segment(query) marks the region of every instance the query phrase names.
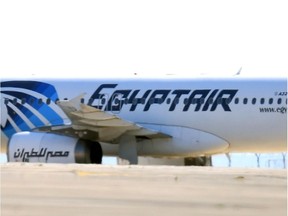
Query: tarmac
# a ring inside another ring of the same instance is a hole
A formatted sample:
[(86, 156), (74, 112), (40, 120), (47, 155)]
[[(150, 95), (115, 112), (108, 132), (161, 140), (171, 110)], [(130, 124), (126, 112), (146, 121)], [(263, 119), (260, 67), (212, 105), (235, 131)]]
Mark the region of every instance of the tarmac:
[(42, 164), (8, 163), (0, 165), (1, 169), (1, 216), (24, 215), (34, 216), (59, 215), (63, 216), (84, 215), (99, 215), (103, 216), (110, 215), (124, 216), (137, 215), (141, 216), (153, 215), (157, 216), (162, 215), (209, 215), (217, 216), (230, 215), (287, 216), (287, 170), (258, 169), (197, 167), (159, 166), (121, 166), (65, 164)]

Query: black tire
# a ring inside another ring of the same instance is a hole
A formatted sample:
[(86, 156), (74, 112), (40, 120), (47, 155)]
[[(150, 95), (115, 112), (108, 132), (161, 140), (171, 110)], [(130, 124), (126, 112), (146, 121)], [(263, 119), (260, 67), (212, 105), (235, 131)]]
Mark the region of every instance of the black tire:
[(91, 142), (90, 145), (90, 157), (91, 163), (96, 164), (101, 164), (102, 162), (103, 153), (102, 148), (100, 144), (101, 143), (95, 142)]

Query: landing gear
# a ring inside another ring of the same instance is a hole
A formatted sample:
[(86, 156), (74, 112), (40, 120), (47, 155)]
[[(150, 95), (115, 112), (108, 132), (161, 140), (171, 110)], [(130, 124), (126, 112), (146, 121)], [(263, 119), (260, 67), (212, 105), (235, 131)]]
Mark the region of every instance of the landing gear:
[[(125, 160), (119, 163), (122, 163), (134, 164), (138, 164), (138, 163), (137, 144), (135, 136), (123, 136), (120, 141), (119, 148), (119, 161), (123, 160)], [(126, 160), (128, 162), (123, 162)]]
[(102, 150), (101, 145), (97, 142), (93, 142), (90, 146), (90, 157), (91, 163), (96, 164), (102, 164), (103, 151)]
[(184, 162), (185, 166), (212, 166), (212, 160), (211, 156), (204, 156), (200, 157), (188, 157), (184, 159)]

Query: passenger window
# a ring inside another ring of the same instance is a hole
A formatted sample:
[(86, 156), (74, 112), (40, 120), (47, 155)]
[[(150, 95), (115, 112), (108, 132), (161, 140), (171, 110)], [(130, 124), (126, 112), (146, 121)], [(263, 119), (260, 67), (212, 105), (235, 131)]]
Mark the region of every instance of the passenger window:
[(93, 98), (89, 98), (88, 103), (88, 105), (92, 105), (92, 104), (94, 100)]
[(30, 98), (30, 101), (29, 101), (31, 105), (34, 103), (34, 98)]
[(154, 103), (155, 101), (155, 99), (154, 98), (150, 98), (148, 102), (150, 105)]
[[(197, 103), (197, 99), (195, 98), (192, 99), (192, 104), (196, 104)], [(188, 99), (187, 97), (184, 101), (185, 105), (189, 104), (188, 103)], [(185, 101), (186, 99), (186, 103)]]
[(282, 99), (280, 97), (277, 102), (279, 105), (282, 103)]
[(104, 98), (101, 99), (101, 103), (103, 106), (106, 102), (106, 99)]
[(269, 104), (273, 104), (273, 98), (270, 98), (269, 100)]
[(13, 100), (13, 105), (16, 105), (17, 103), (17, 99), (15, 97)]
[[(217, 104), (222, 104), (222, 102), (226, 103), (226, 101), (222, 101), (224, 100), (222, 98), (218, 98), (216, 101)], [(208, 103), (211, 104), (213, 103), (213, 98), (211, 102), (212, 103)]]
[(155, 102), (159, 104), (163, 103), (163, 101), (164, 103), (163, 98), (158, 98), (160, 99), (156, 99)]
[(40, 99), (38, 99), (38, 103), (40, 106), (43, 102), (43, 101), (40, 97)]
[(248, 103), (248, 99), (246, 98), (243, 99), (243, 104), (247, 104)]
[(26, 102), (26, 98), (22, 98), (21, 100), (21, 104), (24, 105)]
[(173, 102), (174, 104), (178, 104), (179, 102), (179, 98), (177, 98), (179, 97), (175, 98)]
[(4, 102), (6, 106), (9, 102), (9, 99), (5, 98)]
[[(184, 101), (184, 105), (187, 105), (188, 103), (188, 98), (185, 98)], [(192, 100), (192, 105), (194, 102), (194, 100)], [(196, 104), (196, 101), (195, 102)]]
[(235, 98), (235, 99), (234, 103), (237, 104), (239, 103), (239, 98)]
[(119, 105), (121, 101), (120, 100), (119, 98), (115, 98), (114, 101), (115, 104), (118, 105)]
[(51, 104), (51, 99), (49, 98), (47, 98), (46, 103), (47, 105)]
[(252, 102), (253, 105), (256, 104), (257, 99), (255, 97), (254, 99), (253, 97)]
[(264, 104), (265, 103), (265, 99), (263, 98), (261, 98), (260, 103), (260, 104)]
[(225, 98), (227, 99), (224, 99), (226, 104), (230, 104), (231, 103), (231, 99), (229, 98)]
[(141, 98), (141, 104), (143, 104), (144, 106), (145, 102), (145, 98)]
[(169, 104), (171, 103), (171, 99), (169, 98), (167, 98), (166, 103)]
[[(205, 103), (205, 99), (203, 98), (201, 98), (200, 101), (201, 104), (204, 104)], [(212, 98), (212, 102), (213, 104), (213, 100)]]
[(132, 105), (137, 105), (138, 100), (136, 99), (138, 98), (134, 98), (132, 101)]
[(83, 98), (81, 98), (80, 103), (83, 104), (85, 103), (85, 99)]

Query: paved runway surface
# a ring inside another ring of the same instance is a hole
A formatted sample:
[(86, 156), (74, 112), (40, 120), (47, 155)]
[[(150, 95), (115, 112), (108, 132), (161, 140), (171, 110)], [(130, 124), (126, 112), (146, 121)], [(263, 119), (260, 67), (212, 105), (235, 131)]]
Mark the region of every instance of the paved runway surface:
[(202, 167), (145, 166), (115, 166), (40, 164), (1, 164), (1, 216), (16, 215), (27, 215), (31, 216), (50, 215), (70, 216), (75, 215), (115, 215), (119, 216), (152, 215), (214, 215), (232, 215), (287, 216), (287, 174), (286, 170), (220, 168)]

